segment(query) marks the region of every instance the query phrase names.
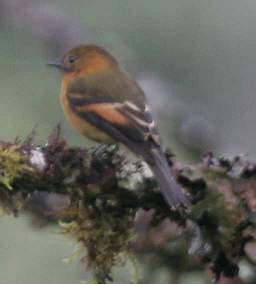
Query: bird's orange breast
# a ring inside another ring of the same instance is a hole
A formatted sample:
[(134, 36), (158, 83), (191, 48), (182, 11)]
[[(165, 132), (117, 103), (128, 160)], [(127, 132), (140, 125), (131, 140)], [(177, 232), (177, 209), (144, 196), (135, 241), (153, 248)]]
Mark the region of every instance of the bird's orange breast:
[(70, 106), (68, 100), (65, 83), (63, 83), (60, 98), (61, 104), (65, 115), (67, 119), (72, 126), (78, 133), (98, 142), (105, 142), (103, 143), (113, 142), (113, 139), (108, 135), (104, 132), (95, 127), (84, 119), (79, 116)]

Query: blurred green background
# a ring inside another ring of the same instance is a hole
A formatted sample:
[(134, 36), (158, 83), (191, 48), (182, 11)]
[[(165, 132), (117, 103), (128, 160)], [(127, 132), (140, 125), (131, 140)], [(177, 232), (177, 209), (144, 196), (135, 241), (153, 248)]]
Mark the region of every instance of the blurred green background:
[[(180, 160), (190, 161), (199, 159), (201, 154), (210, 150), (218, 154), (231, 155), (245, 153), (251, 158), (256, 158), (255, 140), (256, 136), (255, 110), (256, 106), (256, 55), (256, 5), (255, 1), (224, 0), (157, 0), (125, 1), (115, 0), (101, 1), (79, 0), (75, 1), (61, 0), (0, 0), (0, 61), (1, 69), (0, 140), (13, 140), (16, 136), (24, 138), (35, 126), (39, 141), (44, 141), (51, 130), (59, 121), (63, 121), (64, 135), (72, 145), (85, 145), (89, 143), (72, 131), (65, 121), (58, 100), (60, 77), (56, 70), (49, 69), (45, 64), (48, 60), (60, 55), (69, 48), (79, 43), (93, 42), (102, 45), (115, 55), (127, 70), (131, 72), (145, 90), (157, 117), (165, 145), (171, 148)], [(1, 229), (0, 242), (0, 284), (29, 283), (79, 283), (85, 273), (79, 264), (68, 266), (62, 263), (60, 259), (72, 253), (72, 246), (64, 237), (54, 234), (52, 228), (33, 230), (26, 218), (16, 220), (10, 217), (0, 218)], [(201, 283), (207, 283), (203, 276)], [(198, 277), (195, 283), (199, 283)]]

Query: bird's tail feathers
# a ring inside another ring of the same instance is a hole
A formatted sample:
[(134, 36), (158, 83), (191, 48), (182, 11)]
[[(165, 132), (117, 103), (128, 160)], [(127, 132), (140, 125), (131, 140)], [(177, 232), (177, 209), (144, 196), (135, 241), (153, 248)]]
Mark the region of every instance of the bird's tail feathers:
[(181, 187), (175, 180), (174, 176), (171, 174), (170, 169), (168, 163), (164, 154), (161, 150), (157, 149), (152, 149), (152, 154), (151, 158), (153, 158), (153, 160), (149, 164), (159, 184), (160, 188), (161, 191), (165, 199), (168, 204), (172, 209), (176, 209), (179, 207), (183, 207), (187, 208), (190, 206), (190, 202), (188, 198), (182, 191)]

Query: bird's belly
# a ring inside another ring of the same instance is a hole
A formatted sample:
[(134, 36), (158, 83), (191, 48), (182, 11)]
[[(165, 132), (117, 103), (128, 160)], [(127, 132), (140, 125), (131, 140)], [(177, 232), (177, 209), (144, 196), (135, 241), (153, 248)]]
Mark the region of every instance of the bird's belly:
[(108, 135), (104, 132), (98, 129), (88, 122), (83, 118), (79, 117), (75, 112), (75, 111), (71, 109), (68, 102), (66, 98), (63, 100), (61, 100), (63, 109), (66, 117), (69, 122), (76, 131), (85, 136), (89, 138), (98, 142), (109, 143), (113, 142), (113, 139)]

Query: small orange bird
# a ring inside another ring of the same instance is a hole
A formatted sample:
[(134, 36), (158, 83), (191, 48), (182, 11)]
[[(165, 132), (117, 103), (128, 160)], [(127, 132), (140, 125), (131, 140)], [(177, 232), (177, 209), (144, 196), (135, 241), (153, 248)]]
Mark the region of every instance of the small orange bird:
[(180, 206), (185, 208), (189, 207), (190, 203), (188, 199), (179, 186), (172, 175), (165, 156), (161, 146), (159, 134), (154, 120), (153, 120), (143, 92), (139, 86), (119, 65), (115, 58), (104, 49), (94, 45), (80, 45), (67, 52), (61, 59), (50, 62), (48, 64), (56, 67), (61, 70), (63, 75), (60, 100), (65, 114), (68, 120), (75, 129), (81, 134), (89, 138), (99, 142), (110, 143), (115, 143), (119, 142), (123, 144), (136, 154), (141, 155), (151, 168), (160, 186), (160, 189), (166, 201), (173, 210)]

